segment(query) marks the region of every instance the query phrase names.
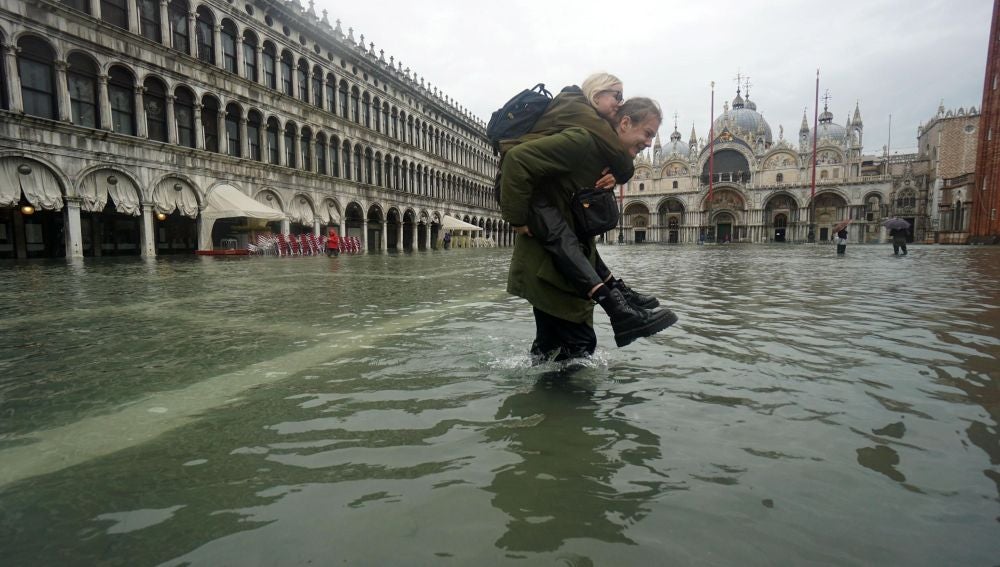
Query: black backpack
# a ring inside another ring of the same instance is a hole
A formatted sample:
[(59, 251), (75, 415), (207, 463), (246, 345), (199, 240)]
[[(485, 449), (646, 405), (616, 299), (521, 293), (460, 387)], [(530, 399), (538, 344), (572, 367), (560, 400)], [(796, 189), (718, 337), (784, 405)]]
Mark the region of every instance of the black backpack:
[[(552, 95), (545, 87), (542, 82), (530, 89), (525, 89), (510, 99), (499, 109), (493, 113), (486, 129), (486, 135), (493, 148), (496, 155), (501, 155), (501, 141), (519, 138), (529, 132), (545, 111), (552, 99)], [(494, 182), (494, 195), (496, 202), (500, 202), (500, 174), (499, 167)]]
[(528, 133), (547, 108), (552, 98), (552, 94), (546, 90), (543, 82), (530, 89), (525, 89), (510, 99), (499, 109), (493, 113), (486, 129), (486, 135), (496, 154), (500, 156), (500, 141), (515, 139)]

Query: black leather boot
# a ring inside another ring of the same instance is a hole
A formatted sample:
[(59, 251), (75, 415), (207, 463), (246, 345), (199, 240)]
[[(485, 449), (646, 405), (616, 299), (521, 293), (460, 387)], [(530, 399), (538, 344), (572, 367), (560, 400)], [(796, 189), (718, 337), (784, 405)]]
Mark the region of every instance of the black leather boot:
[(632, 306), (647, 309), (653, 309), (659, 306), (660, 304), (656, 297), (639, 293), (632, 289), (624, 283), (622, 279), (612, 279), (610, 283), (615, 288), (619, 290), (625, 298)]
[(668, 309), (662, 309), (654, 311), (634, 307), (629, 304), (620, 290), (603, 285), (594, 294), (593, 299), (599, 303), (608, 315), (611, 321), (617, 347), (624, 347), (639, 338), (650, 336), (667, 328), (677, 321), (676, 315)]

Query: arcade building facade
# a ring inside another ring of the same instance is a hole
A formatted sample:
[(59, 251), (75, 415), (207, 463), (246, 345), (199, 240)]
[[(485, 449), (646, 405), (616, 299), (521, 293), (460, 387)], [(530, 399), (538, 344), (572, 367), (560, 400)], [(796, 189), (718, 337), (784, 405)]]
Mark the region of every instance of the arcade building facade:
[[(65, 257), (186, 253), (218, 246), (222, 239), (248, 242), (256, 231), (324, 234), (331, 226), (343, 236), (357, 236), (367, 251), (435, 248), (446, 214), (482, 228), (483, 235), (500, 244), (510, 244), (513, 233), (501, 219), (491, 191), (497, 163), (485, 138), (483, 122), (371, 43), (298, 3), (267, 0), (0, 0), (0, 234), (0, 258)], [(240, 216), (204, 222), (214, 192), (239, 193), (284, 214), (270, 223)]]

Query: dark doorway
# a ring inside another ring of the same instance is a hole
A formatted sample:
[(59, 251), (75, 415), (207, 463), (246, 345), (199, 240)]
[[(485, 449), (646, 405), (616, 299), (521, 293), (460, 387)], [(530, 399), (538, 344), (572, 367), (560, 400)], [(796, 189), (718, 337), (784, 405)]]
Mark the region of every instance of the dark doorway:
[(646, 239), (646, 230), (635, 230), (634, 235), (634, 243), (639, 244), (644, 243)]
[(717, 225), (716, 232), (716, 236), (717, 242), (722, 243), (731, 240), (732, 234), (732, 224), (728, 223), (721, 223)]

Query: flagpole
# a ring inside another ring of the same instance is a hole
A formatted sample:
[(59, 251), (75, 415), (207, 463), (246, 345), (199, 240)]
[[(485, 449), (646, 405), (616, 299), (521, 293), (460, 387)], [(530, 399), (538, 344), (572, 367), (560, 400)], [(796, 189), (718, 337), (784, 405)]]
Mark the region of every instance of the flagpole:
[(709, 165), (709, 189), (707, 199), (707, 203), (711, 202), (713, 197), (714, 175), (714, 82), (712, 80), (711, 86), (710, 126)]
[(819, 82), (819, 69), (817, 69), (816, 76), (814, 111), (813, 145), (812, 160), (812, 171), (811, 190), (810, 211), (808, 241), (813, 243), (815, 240), (814, 222), (815, 216), (815, 202), (816, 180), (817, 150), (818, 120), (818, 104)]

